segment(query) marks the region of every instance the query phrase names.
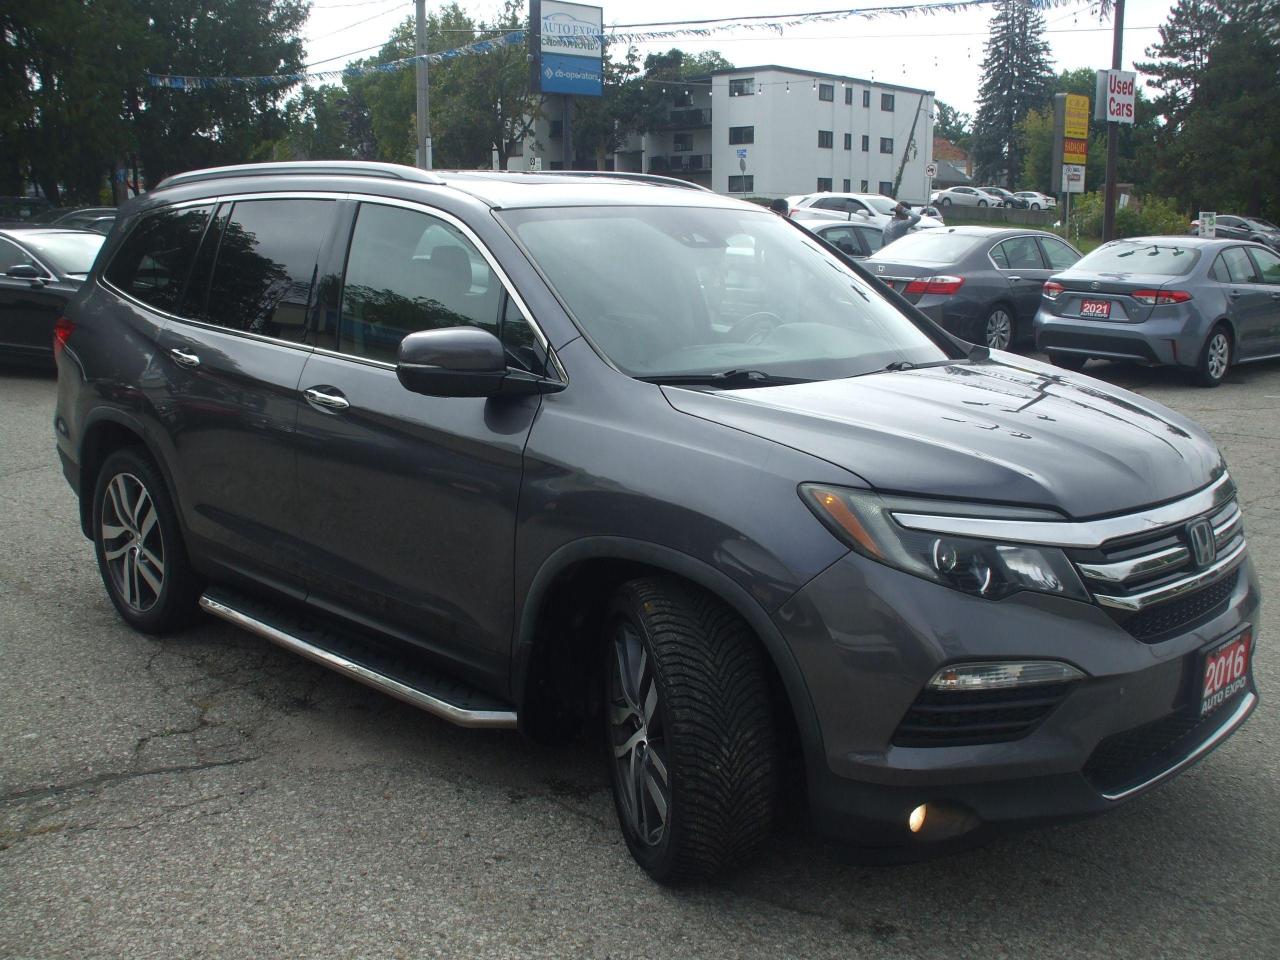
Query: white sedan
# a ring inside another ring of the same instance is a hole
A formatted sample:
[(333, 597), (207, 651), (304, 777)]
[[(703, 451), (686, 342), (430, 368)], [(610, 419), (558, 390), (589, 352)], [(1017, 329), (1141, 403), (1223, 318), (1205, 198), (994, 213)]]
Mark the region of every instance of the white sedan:
[(1030, 210), (1049, 209), (1056, 209), (1056, 198), (1036, 191), (1021, 191), (1015, 193), (1014, 196), (1027, 201)]
[(979, 188), (967, 186), (957, 186), (934, 192), (931, 198), (933, 204), (942, 207), (953, 205), (957, 206), (996, 207), (1003, 206), (1003, 200), (997, 195), (989, 193)]
[[(813, 219), (855, 220), (882, 228), (893, 218), (893, 210), (898, 201), (880, 194), (866, 194), (824, 192), (788, 197), (787, 201), (793, 216), (804, 216)], [(916, 229), (940, 227), (945, 224), (935, 218), (926, 216), (916, 225)]]

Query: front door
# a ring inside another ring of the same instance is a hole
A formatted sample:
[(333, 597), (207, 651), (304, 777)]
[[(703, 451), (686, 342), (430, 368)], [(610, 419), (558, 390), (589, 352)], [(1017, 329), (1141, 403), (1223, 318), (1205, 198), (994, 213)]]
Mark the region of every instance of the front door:
[[(62, 308), (74, 291), (74, 287), (49, 275), (48, 270), (25, 251), (9, 241), (0, 237), (0, 356), (27, 357), (51, 356), (53, 328)], [(33, 266), (46, 275), (40, 280), (11, 277), (5, 275), (10, 268), (20, 265)]]
[(1263, 315), (1257, 353), (1260, 356), (1280, 353), (1280, 256), (1269, 250), (1258, 247), (1250, 247), (1248, 251), (1254, 262), (1257, 269), (1258, 282), (1266, 299), (1260, 299)]
[(1244, 247), (1229, 247), (1222, 252), (1213, 266), (1211, 276), (1220, 283), (1227, 298), (1228, 312), (1235, 334), (1235, 354), (1238, 359), (1246, 359), (1266, 355), (1271, 323), (1269, 318), (1272, 304), (1266, 288), (1260, 282), (1255, 264)]
[(366, 201), (355, 218), (336, 328), (323, 330), (302, 374), (298, 434), (301, 521), (309, 543), (303, 558), (313, 604), (360, 619), (447, 660), (460, 672), (478, 679), (502, 677), (508, 667), (512, 627), (514, 535), (525, 443), (539, 406), (539, 397), (447, 398), (410, 393), (398, 382), (394, 366), (400, 341), (408, 332), (469, 324), (493, 331), (504, 342), (511, 365), (532, 368), (542, 361), (528, 325), (474, 241), (449, 218), (415, 208)]

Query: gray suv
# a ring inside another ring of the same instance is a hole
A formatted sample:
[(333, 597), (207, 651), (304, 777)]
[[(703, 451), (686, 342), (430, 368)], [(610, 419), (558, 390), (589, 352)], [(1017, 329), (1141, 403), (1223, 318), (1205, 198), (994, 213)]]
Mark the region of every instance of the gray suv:
[(200, 609), (455, 723), (598, 741), (628, 848), (642, 867), (663, 883), (711, 874), (752, 853), (780, 814), (785, 787), (800, 787), (816, 828), (842, 839), (921, 854), (971, 842), (1002, 826), (1106, 811), (1187, 767), (1235, 732), (1258, 703), (1251, 665), (1259, 601), (1234, 487), (1219, 453), (1201, 428), (1148, 400), (1072, 373), (956, 340), (822, 241), (762, 208), (642, 175), (435, 173), (378, 164), (306, 163), (225, 168), (178, 175), (127, 206), (58, 331), (57, 447), (111, 600), (126, 622), (147, 633), (175, 630)]

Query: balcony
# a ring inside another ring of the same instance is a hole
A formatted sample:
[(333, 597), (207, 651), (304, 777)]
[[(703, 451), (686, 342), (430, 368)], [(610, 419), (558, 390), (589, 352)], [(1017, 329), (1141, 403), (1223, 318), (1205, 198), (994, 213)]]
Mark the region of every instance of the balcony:
[(680, 153), (668, 156), (654, 156), (649, 158), (647, 170), (651, 173), (710, 173), (712, 158), (709, 154)]
[(658, 122), (657, 129), (664, 130), (707, 128), (711, 127), (711, 116), (712, 112), (710, 108), (694, 108), (690, 109), (673, 110), (663, 119)]

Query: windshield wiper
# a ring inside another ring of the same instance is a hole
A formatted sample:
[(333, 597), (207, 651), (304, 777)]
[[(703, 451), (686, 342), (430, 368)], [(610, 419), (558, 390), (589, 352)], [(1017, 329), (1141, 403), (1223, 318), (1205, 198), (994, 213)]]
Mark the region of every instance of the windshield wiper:
[(657, 375), (636, 377), (636, 379), (650, 383), (672, 385), (703, 385), (733, 387), (767, 386), (788, 385), (813, 382), (812, 379), (781, 376), (758, 370), (744, 369), (732, 369), (717, 373)]
[(883, 368), (883, 371), (891, 372), (895, 372), (955, 364), (965, 362), (964, 360), (954, 359), (946, 359), (919, 363), (903, 360), (891, 362)]

